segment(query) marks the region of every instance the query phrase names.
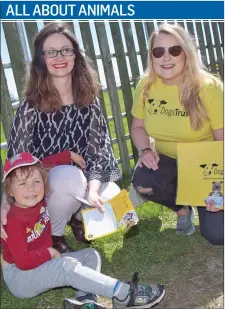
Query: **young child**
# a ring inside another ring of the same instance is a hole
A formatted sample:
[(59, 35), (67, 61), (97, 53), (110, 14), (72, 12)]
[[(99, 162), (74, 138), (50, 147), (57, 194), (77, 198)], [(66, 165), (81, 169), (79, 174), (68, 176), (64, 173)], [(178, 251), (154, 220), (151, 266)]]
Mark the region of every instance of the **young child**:
[(5, 227), (8, 237), (6, 240), (2, 240), (3, 258), (2, 265), (3, 277), (11, 293), (15, 296), (21, 298), (30, 298), (48, 290), (59, 287), (67, 286), (71, 286), (78, 291), (75, 298), (71, 299), (64, 299), (64, 309), (78, 309), (91, 303), (94, 309), (103, 308), (97, 301), (96, 295), (111, 298), (113, 303), (113, 308), (122, 308), (126, 307), (137, 308), (149, 308), (161, 301), (165, 293), (165, 289), (161, 284), (149, 285), (138, 284), (138, 277), (136, 273), (130, 283), (125, 283), (100, 273), (101, 265), (101, 258), (98, 252), (94, 248), (89, 248), (78, 251), (61, 254), (52, 247), (51, 228), (49, 219), (49, 215), (44, 198), (48, 188), (46, 171), (38, 159), (34, 157), (29, 153), (24, 152), (17, 155), (6, 161), (4, 168), (4, 173), (3, 177), (4, 187), (7, 197), (12, 206), (8, 214), (7, 223)]

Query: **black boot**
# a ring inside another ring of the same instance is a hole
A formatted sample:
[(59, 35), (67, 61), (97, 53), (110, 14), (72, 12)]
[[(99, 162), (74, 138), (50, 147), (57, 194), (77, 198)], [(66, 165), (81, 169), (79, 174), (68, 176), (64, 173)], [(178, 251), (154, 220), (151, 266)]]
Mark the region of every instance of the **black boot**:
[(67, 224), (70, 226), (71, 226), (73, 234), (74, 234), (75, 239), (79, 242), (86, 243), (90, 243), (85, 237), (83, 222), (75, 217), (76, 214), (73, 214), (69, 223)]
[(61, 253), (73, 252), (74, 251), (68, 244), (64, 236), (56, 236), (52, 235), (53, 247), (54, 248)]

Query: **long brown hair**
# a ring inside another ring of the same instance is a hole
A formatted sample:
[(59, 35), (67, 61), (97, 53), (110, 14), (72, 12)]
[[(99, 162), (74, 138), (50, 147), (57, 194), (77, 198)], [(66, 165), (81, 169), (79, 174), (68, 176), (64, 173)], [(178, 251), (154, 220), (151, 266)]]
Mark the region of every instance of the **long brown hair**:
[(98, 94), (100, 86), (98, 80), (96, 71), (92, 67), (91, 60), (86, 56), (84, 56), (76, 38), (66, 23), (52, 22), (46, 25), (36, 36), (34, 42), (34, 52), (30, 67), (30, 73), (26, 84), (25, 95), (25, 99), (31, 106), (39, 109), (45, 112), (51, 112), (57, 110), (61, 107), (62, 103), (60, 96), (49, 75), (47, 69), (43, 56), (43, 45), (46, 39), (51, 35), (57, 33), (65, 35), (71, 42), (74, 49), (75, 57), (74, 66), (72, 72), (72, 90), (74, 103), (78, 108), (92, 104)]
[(191, 128), (194, 130), (198, 130), (203, 127), (204, 121), (208, 119), (208, 116), (206, 108), (199, 96), (199, 93), (201, 86), (202, 81), (208, 77), (212, 79), (216, 82), (221, 82), (216, 77), (209, 73), (207, 71), (200, 60), (197, 51), (197, 49), (193, 41), (194, 41), (192, 37), (185, 29), (178, 25), (163, 24), (159, 26), (158, 30), (153, 32), (149, 40), (149, 48), (148, 63), (146, 71), (145, 70), (146, 82), (143, 91), (143, 102), (145, 102), (147, 98), (148, 93), (151, 86), (156, 80), (156, 75), (153, 68), (151, 51), (152, 51), (153, 46), (155, 38), (161, 33), (174, 36), (183, 50), (186, 58), (184, 72), (179, 86), (180, 98), (181, 105), (182, 105), (189, 116)]

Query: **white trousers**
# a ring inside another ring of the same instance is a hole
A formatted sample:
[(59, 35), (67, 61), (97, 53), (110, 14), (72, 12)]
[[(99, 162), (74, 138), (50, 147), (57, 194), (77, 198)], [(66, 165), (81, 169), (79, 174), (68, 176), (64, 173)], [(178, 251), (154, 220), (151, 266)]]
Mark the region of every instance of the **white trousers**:
[[(46, 198), (47, 204), (49, 211), (52, 228), (52, 235), (59, 236), (65, 235), (64, 234), (65, 227), (70, 220), (72, 215), (80, 208), (81, 204), (75, 197), (78, 196), (84, 199), (87, 194), (87, 181), (82, 171), (78, 168), (74, 166), (66, 165), (61, 165), (53, 168), (49, 171), (49, 175), (48, 177), (50, 185), (50, 191)], [(120, 192), (120, 188), (113, 182), (108, 182), (102, 184), (100, 188), (100, 197), (106, 201), (112, 198)], [(81, 220), (82, 216), (79, 211), (77, 218)]]

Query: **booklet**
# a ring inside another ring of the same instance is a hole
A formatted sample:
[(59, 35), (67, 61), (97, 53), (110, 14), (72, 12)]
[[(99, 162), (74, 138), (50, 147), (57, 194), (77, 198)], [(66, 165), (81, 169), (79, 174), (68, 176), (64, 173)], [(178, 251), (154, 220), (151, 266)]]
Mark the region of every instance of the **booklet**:
[(184, 143), (179, 143), (177, 147), (178, 159), (177, 157), (178, 165), (178, 187), (176, 204), (181, 205), (202, 206), (206, 206), (206, 201), (213, 200), (216, 208), (223, 208), (224, 204), (224, 193), (223, 188), (224, 178), (223, 151), (223, 141), (208, 141), (206, 142)]
[[(84, 224), (85, 236), (87, 240), (93, 240), (110, 234), (116, 232), (119, 228), (123, 228), (128, 226), (132, 226), (137, 224), (139, 220), (135, 210), (129, 198), (128, 194), (126, 190), (122, 190), (119, 194), (107, 202), (103, 205), (104, 213), (100, 213), (97, 208), (90, 208), (82, 210), (83, 220)], [(79, 199), (81, 202), (81, 198), (76, 198)], [(84, 203), (88, 205), (88, 202)]]

